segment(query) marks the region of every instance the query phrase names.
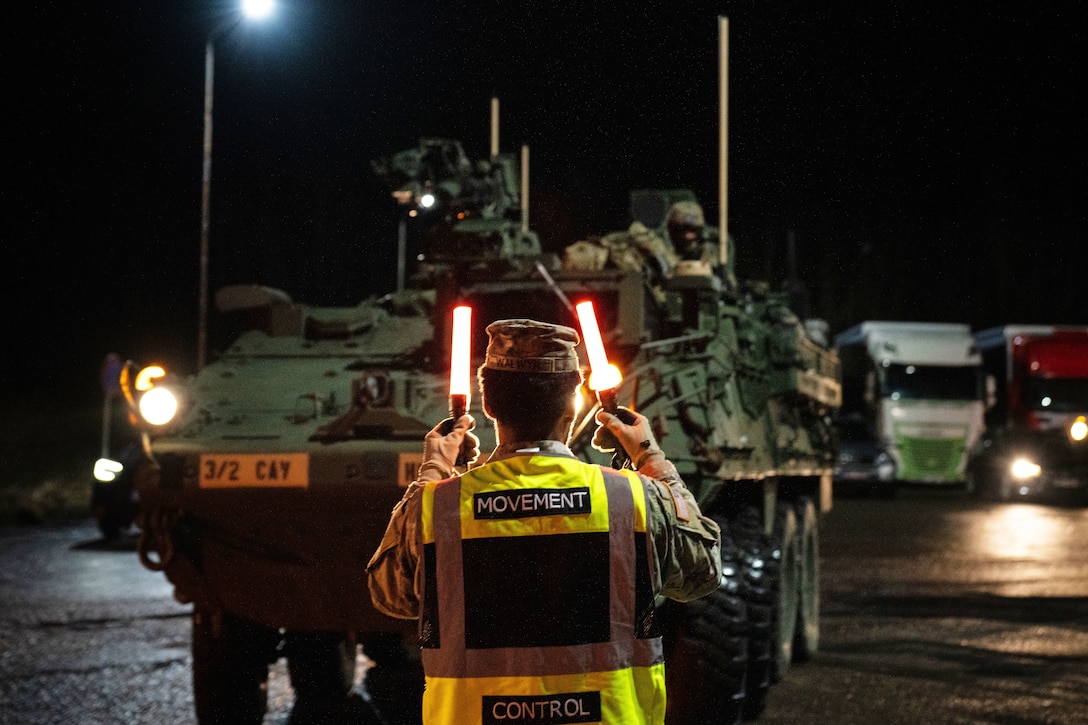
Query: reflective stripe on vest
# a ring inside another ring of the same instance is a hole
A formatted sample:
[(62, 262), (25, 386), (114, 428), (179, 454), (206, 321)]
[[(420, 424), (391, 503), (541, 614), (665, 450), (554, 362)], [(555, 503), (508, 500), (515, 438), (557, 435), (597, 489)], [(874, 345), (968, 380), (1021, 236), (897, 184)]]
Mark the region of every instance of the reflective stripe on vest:
[(660, 639), (649, 630), (653, 599), (646, 525), (645, 488), (637, 474), (603, 469), (569, 457), (541, 455), (509, 457), (477, 468), (457, 479), (427, 485), (422, 493), (422, 532), (424, 548), (423, 608), (420, 625), (427, 685), (424, 701), (426, 723), (661, 723), (664, 710), (664, 677)]

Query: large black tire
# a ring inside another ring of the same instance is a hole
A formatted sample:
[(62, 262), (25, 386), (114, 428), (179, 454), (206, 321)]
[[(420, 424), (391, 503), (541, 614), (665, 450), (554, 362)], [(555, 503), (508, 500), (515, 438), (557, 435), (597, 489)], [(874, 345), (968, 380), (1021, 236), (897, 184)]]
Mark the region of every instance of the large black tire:
[(778, 574), (773, 628), (775, 643), (774, 650), (773, 681), (780, 681), (788, 671), (793, 661), (793, 652), (799, 609), (800, 549), (797, 517), (793, 506), (787, 503), (780, 503), (776, 511), (776, 521), (773, 537), (774, 545), (773, 558), (778, 563)]
[(820, 593), (819, 589), (820, 575), (819, 524), (816, 508), (811, 498), (803, 497), (797, 501), (796, 512), (799, 529), (799, 537), (798, 616), (793, 649), (793, 661), (798, 662), (808, 662), (819, 648), (820, 617)]
[(375, 664), (366, 672), (365, 687), (370, 701), (386, 725), (420, 725), (422, 721), (422, 701), (425, 679), (418, 647), (409, 650), (402, 635), (390, 633), (376, 633), (362, 636), (363, 653)]
[(742, 719), (747, 720), (759, 719), (765, 709), (768, 693), (772, 683), (774, 638), (773, 633), (774, 609), (777, 586), (778, 567), (773, 565), (773, 547), (770, 538), (764, 534), (761, 510), (755, 507), (746, 507), (728, 523), (728, 529), (740, 553), (740, 563), (744, 587), (742, 591), (746, 606), (748, 622), (748, 663), (746, 677), (746, 693), (743, 706)]
[(284, 638), (284, 650), (295, 699), (288, 725), (366, 725), (382, 722), (371, 705), (353, 691), (355, 670), (355, 648), (344, 635), (324, 632), (288, 632)]
[(748, 664), (748, 616), (742, 592), (744, 586), (740, 563), (741, 554), (730, 539), (728, 527), (723, 526), (722, 537), (723, 577), (718, 589), (706, 596), (687, 603), (666, 601), (658, 611), (664, 643), (667, 707), (665, 725), (736, 725), (741, 719), (745, 695)]
[(224, 612), (219, 621), (209, 612), (194, 610), (192, 621), (193, 691), (198, 725), (261, 725), (267, 709), (267, 695), (266, 684), (269, 665), (274, 658), (276, 646), (280, 638), (278, 632)]

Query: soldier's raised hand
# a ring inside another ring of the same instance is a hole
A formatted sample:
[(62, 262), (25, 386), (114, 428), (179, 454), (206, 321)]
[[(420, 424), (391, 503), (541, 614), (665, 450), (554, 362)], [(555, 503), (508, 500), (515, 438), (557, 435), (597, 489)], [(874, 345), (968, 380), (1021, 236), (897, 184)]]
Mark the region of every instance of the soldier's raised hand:
[[(602, 409), (597, 414), (596, 419), (599, 425), (595, 433), (592, 443), (593, 447), (603, 452), (611, 452), (620, 447), (636, 469), (647, 452), (660, 450), (653, 433), (649, 419), (639, 413), (622, 407), (618, 409), (619, 416)], [(631, 421), (627, 423), (624, 419)]]
[(467, 413), (454, 421), (447, 420), (434, 427), (425, 437), (423, 460), (417, 479), (421, 481), (443, 480), (456, 473), (458, 465), (467, 468), (480, 456), (479, 439), (471, 432), (475, 426), (475, 419)]

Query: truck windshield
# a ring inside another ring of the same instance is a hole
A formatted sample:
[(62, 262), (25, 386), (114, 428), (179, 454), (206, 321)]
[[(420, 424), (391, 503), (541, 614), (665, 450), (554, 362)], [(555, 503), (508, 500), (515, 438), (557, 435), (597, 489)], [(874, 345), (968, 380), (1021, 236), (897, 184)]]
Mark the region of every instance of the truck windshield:
[(1053, 379), (1041, 378), (1029, 378), (1027, 385), (1027, 403), (1033, 411), (1041, 411), (1081, 412), (1088, 411), (1088, 379), (1080, 378)]
[(883, 368), (883, 396), (892, 399), (963, 400), (980, 400), (978, 369), (970, 366), (934, 366), (891, 364)]

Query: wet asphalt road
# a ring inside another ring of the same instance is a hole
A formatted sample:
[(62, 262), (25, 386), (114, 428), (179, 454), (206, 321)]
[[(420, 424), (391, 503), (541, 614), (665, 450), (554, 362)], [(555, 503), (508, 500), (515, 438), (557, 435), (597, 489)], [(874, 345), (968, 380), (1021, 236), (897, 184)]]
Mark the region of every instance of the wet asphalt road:
[(1088, 508), (1065, 508), (1024, 503), (992, 504), (970, 499), (960, 490), (907, 488), (893, 500), (839, 499), (823, 524), (821, 558), (822, 595), (821, 648), (814, 661), (794, 668), (772, 689), (762, 723), (853, 723), (894, 725), (924, 723), (1088, 723)]
[[(957, 490), (905, 489), (894, 500), (840, 498), (822, 525), (822, 641), (815, 660), (795, 667), (772, 689), (762, 723), (896, 724), (935, 723), (1088, 723), (1088, 509), (1027, 504), (991, 504), (974, 501)], [(189, 663), (189, 607), (175, 603), (164, 577), (141, 568), (130, 543), (103, 545), (92, 522), (71, 526), (0, 531), (0, 724), (193, 724)], [(284, 725), (293, 697), (282, 662), (273, 667), (269, 687), (270, 712), (265, 725)]]

